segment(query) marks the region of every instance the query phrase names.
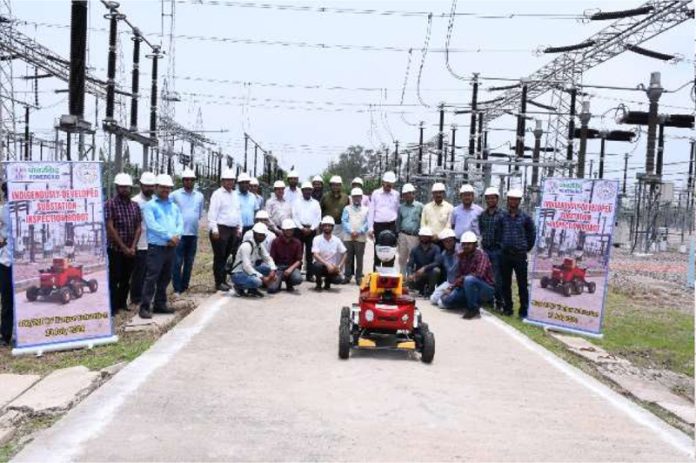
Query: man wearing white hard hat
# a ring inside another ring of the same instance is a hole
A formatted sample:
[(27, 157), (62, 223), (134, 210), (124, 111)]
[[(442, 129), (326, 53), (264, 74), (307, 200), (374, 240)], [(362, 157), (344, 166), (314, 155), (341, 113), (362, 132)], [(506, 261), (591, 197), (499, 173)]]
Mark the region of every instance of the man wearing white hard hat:
[(322, 217), (329, 215), (334, 219), (335, 223), (340, 223), (343, 210), (346, 206), (350, 204), (350, 198), (342, 190), (342, 178), (339, 176), (332, 176), (329, 182), (330, 186), (330, 190), (323, 195), (320, 202)]
[(474, 203), (475, 190), (472, 185), (466, 184), (459, 189), (461, 204), (455, 207), (452, 214), (452, 227), (458, 240), (465, 231), (472, 231), (478, 236), (480, 235), (478, 222), (480, 214), (483, 210), (480, 206)]
[(368, 227), (367, 222), (367, 208), (362, 205), (363, 191), (359, 188), (353, 188), (351, 191), (351, 204), (344, 207), (341, 218), (342, 232), (343, 243), (347, 250), (344, 283), (348, 283), (355, 274), (356, 283), (360, 285), (363, 275), (363, 263), (366, 241), (366, 236)]
[(402, 201), (399, 207), (396, 224), (398, 234), (397, 249), (399, 266), (402, 272), (405, 272), (409, 256), (411, 250), (417, 246), (419, 241), (418, 234), (420, 227), (423, 204), (415, 199), (416, 188), (410, 183), (406, 183), (402, 188)]
[(363, 194), (362, 205), (365, 207), (369, 207), (370, 201), (370, 196), (364, 188), (364, 184), (363, 180), (359, 177), (356, 177), (352, 180), (351, 185), (351, 189), (358, 188), (362, 189), (363, 190)]
[(261, 193), (260, 188), (260, 183), (256, 177), (251, 177), (249, 188), (250, 193), (254, 195), (256, 199), (256, 211), (264, 209), (265, 201)]
[(257, 210), (257, 202), (256, 197), (250, 190), (251, 177), (246, 173), (241, 173), (237, 178), (237, 197), (239, 204), (241, 216), (242, 230), (242, 236), (253, 227), (255, 215)]
[[(262, 223), (268, 227), (269, 227), (270, 219), (268, 212), (264, 210), (261, 210), (256, 213), (255, 218), (255, 223)], [(265, 239), (262, 244), (266, 249), (270, 253), (271, 246), (276, 236), (273, 232), (267, 234)], [(248, 230), (243, 236), (242, 240), (251, 240), (253, 237), (253, 230)]]
[(409, 288), (419, 291), (419, 295), (425, 297), (429, 297), (440, 282), (441, 272), (437, 262), (440, 251), (438, 247), (433, 244), (434, 232), (428, 227), (422, 227), (419, 231), (419, 244), (414, 248), (411, 251), (406, 268), (406, 280)]
[[(398, 213), (400, 200), (400, 195), (393, 187), (397, 180), (394, 172), (386, 171), (382, 178), (382, 187), (372, 192), (372, 194), (368, 211), (368, 236), (373, 240), (384, 230), (389, 230), (396, 234), (396, 221)], [(375, 253), (373, 271), (376, 270), (376, 263), (378, 260)]]
[[(320, 291), (324, 289), (327, 290), (331, 288), (331, 283), (339, 284), (343, 281), (342, 270), (346, 260), (346, 249), (342, 241), (332, 233), (335, 225), (334, 219), (330, 216), (324, 216), (321, 220), (321, 227), (322, 233), (314, 238), (312, 246), (312, 252), (314, 260), (312, 264), (314, 274), (316, 278), (316, 290)], [(322, 278), (323, 280), (323, 289), (322, 287)]]
[(236, 177), (233, 169), (226, 169), (221, 176), (221, 186), (213, 192), (210, 201), (208, 213), (208, 223), (209, 233), (213, 255), (213, 270), (216, 290), (227, 291), (231, 288), (226, 284), (225, 264), (229, 256), (236, 254), (236, 250), (242, 236), (241, 229), (241, 213), (238, 199), (233, 186), (233, 181)]
[(484, 251), (477, 249), (478, 239), (473, 232), (467, 231), (460, 237), (461, 247), (459, 255), (459, 270), (451, 292), (441, 298), (441, 307), (449, 309), (465, 308), (463, 318), (470, 319), (480, 316), (480, 303), (492, 301), (494, 296), (494, 286), (493, 274), (490, 262)]
[(204, 198), (202, 192), (194, 190), (196, 175), (192, 169), (186, 167), (181, 175), (183, 187), (174, 191), (171, 195), (171, 199), (179, 206), (183, 218), (184, 228), (180, 241), (176, 248), (172, 277), (172, 283), (175, 294), (180, 294), (188, 290), (194, 261), (197, 250), (199, 220), (203, 217), (204, 209)]
[(274, 181), (273, 188), (273, 194), (266, 204), (266, 210), (268, 213), (270, 218), (269, 229), (278, 236), (283, 235), (282, 224), (284, 220), (292, 218), (292, 205), (284, 198), (285, 184), (282, 180)]
[(287, 181), (288, 185), (285, 189), (284, 197), (291, 205), (294, 204), (295, 200), (300, 198), (302, 196), (301, 189), (299, 186), (299, 173), (293, 169), (287, 175)]
[[(130, 282), (130, 303), (139, 307), (141, 300), (145, 274), (148, 244), (147, 241), (146, 225), (143, 219), (141, 222), (141, 233), (136, 248), (135, 263)], [(145, 204), (151, 200), (155, 191), (156, 181), (156, 175), (151, 172), (143, 172), (139, 180), (140, 188), (140, 192), (131, 199), (138, 204), (142, 215)]]
[(301, 186), (301, 197), (294, 202), (292, 216), (297, 226), (296, 237), (303, 243), (306, 263), (306, 280), (309, 282), (314, 281), (312, 261), (312, 249), (313, 241), (317, 233), (321, 219), (321, 208), (318, 201), (311, 197), (312, 190), (312, 186), (310, 182), (304, 182)]
[(174, 185), (171, 177), (166, 174), (160, 174), (157, 178), (156, 196), (147, 203), (144, 209), (144, 220), (147, 227), (148, 249), (145, 279), (139, 313), (141, 318), (151, 318), (153, 313), (173, 313), (172, 309), (167, 306), (167, 287), (171, 281), (175, 255), (175, 250), (181, 239), (184, 229), (183, 219), (180, 209), (169, 197)]
[(111, 312), (114, 316), (121, 310), (128, 310), (127, 299), (130, 288), (130, 278), (135, 265), (136, 250), (141, 231), (142, 214), (139, 205), (130, 199), (132, 185), (132, 177), (126, 173), (118, 173), (114, 179), (117, 195), (105, 202), (105, 213), (107, 237), (107, 250), (109, 270), (109, 283)]
[(274, 240), (271, 249), (270, 254), (277, 267), (277, 277), (269, 287), (267, 292), (272, 293), (279, 291), (283, 282), (285, 282), (287, 291), (292, 292), (295, 286), (300, 285), (303, 280), (300, 271), (302, 264), (303, 255), (302, 250), (302, 243), (294, 236), (295, 232), (296, 226), (293, 220), (288, 218), (283, 221), (282, 228), (282, 234)]
[(312, 197), (316, 200), (320, 202), (324, 194), (324, 182), (322, 177), (316, 174), (312, 179), (312, 187), (313, 185)]
[(239, 296), (265, 297), (258, 289), (262, 286), (270, 287), (276, 277), (276, 266), (263, 244), (266, 237), (270, 232), (265, 224), (258, 222), (252, 228), (252, 238), (243, 240), (238, 249), (236, 255), (228, 260), (229, 271), (235, 294)]
[(433, 184), (431, 191), (433, 200), (424, 206), (421, 218), (421, 227), (429, 227), (435, 236), (439, 235), (445, 228), (449, 228), (452, 222), (453, 206), (444, 199), (445, 195), (445, 184), (438, 182)]
[(498, 228), (498, 223), (502, 216), (503, 212), (498, 206), (499, 200), (499, 192), (497, 188), (493, 187), (488, 187), (484, 192), (484, 197), (486, 208), (479, 217), (480, 243), (480, 247), (488, 256), (492, 266), (494, 276), (495, 288), (495, 309), (501, 313), (503, 310), (503, 302), (500, 269), (500, 257), (501, 253), (499, 240), (496, 236)]
[(520, 303), (518, 314), (520, 318), (526, 318), (529, 302), (527, 253), (531, 251), (534, 246), (536, 237), (536, 228), (530, 216), (519, 209), (523, 194), (522, 190), (515, 188), (508, 191), (507, 196), (507, 211), (503, 213), (499, 222), (499, 237), (501, 252), (500, 263), (501, 285), (503, 297), (503, 314), (509, 316), (513, 314), (512, 288), (512, 273), (515, 273)]
[(437, 264), (440, 269), (441, 273), (444, 277), (444, 281), (437, 286), (430, 297), (430, 302), (434, 305), (438, 306), (441, 302), (441, 298), (450, 292), (458, 275), (458, 255), (456, 247), (457, 241), (454, 231), (450, 228), (445, 228), (438, 237), (443, 249), (437, 259)]

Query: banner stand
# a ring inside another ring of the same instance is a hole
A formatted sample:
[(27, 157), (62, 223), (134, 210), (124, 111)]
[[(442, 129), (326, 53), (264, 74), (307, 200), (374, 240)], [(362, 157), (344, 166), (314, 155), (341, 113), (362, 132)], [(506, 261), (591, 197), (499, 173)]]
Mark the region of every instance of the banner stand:
[(565, 327), (552, 325), (544, 323), (526, 319), (522, 319), (523, 323), (535, 326), (542, 327), (546, 331), (552, 331), (561, 333), (565, 332), (592, 338), (597, 339), (601, 339), (605, 336), (601, 333), (593, 333), (581, 330), (577, 330), (572, 328)]
[(37, 346), (12, 349), (12, 356), (31, 355), (35, 355), (39, 357), (46, 353), (84, 348), (91, 349), (94, 347), (118, 342), (118, 336), (114, 335), (115, 336), (98, 338), (90, 340), (83, 340), (60, 343), (61, 344), (50, 344)]

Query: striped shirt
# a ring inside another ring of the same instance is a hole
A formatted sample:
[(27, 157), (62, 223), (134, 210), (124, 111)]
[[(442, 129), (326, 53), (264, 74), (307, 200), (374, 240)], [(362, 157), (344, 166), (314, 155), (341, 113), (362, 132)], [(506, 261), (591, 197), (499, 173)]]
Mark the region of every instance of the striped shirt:
[[(105, 208), (105, 218), (107, 222), (111, 220), (118, 235), (125, 246), (130, 247), (134, 244), (135, 231), (142, 221), (140, 206), (129, 198), (123, 199), (118, 195), (106, 201)], [(108, 247), (112, 249), (120, 250), (115, 242), (109, 239), (108, 243)]]
[(491, 214), (490, 209), (485, 210), (479, 215), (478, 220), (480, 235), (481, 247), (487, 251), (496, 251), (500, 249), (500, 243), (496, 239), (496, 228), (503, 212), (496, 207)]

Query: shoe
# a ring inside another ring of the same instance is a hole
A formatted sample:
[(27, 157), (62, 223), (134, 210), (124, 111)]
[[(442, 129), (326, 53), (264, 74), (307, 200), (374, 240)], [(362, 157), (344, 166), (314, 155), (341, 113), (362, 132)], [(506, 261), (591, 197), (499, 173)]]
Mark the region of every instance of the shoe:
[(129, 312), (131, 311), (131, 309), (127, 303), (126, 305), (120, 308), (119, 310)]
[(237, 286), (234, 286), (234, 293), (239, 297), (246, 297), (247, 295), (245, 290)]
[(505, 309), (502, 311), (502, 315), (507, 316), (512, 316), (513, 314), (513, 310), (511, 309)]
[(165, 314), (171, 314), (175, 313), (175, 310), (170, 307), (164, 306), (166, 307), (154, 308), (153, 311), (154, 313)]
[(518, 312), (518, 317), (521, 321), (522, 320), (526, 318), (527, 318), (527, 312), (520, 312), (522, 311)]
[(144, 319), (151, 319), (152, 317), (152, 313), (150, 310), (141, 308), (139, 311), (139, 316)]
[(341, 284), (346, 284), (350, 283), (350, 282), (352, 278), (351, 276), (346, 276), (341, 280)]
[(315, 290), (317, 291), (321, 291), (322, 289), (322, 285), (321, 278), (317, 278), (316, 281)]
[(11, 342), (8, 341), (4, 339), (0, 339), (0, 347), (11, 347)]
[(315, 282), (315, 277), (313, 276), (306, 276), (306, 281), (309, 282)]
[(223, 291), (225, 292), (230, 290), (231, 289), (230, 286), (225, 283), (222, 283), (215, 287), (219, 291)]
[(294, 292), (295, 288), (293, 287), (295, 286), (289, 285), (286, 286), (286, 291), (289, 292)]
[(476, 318), (480, 318), (480, 309), (474, 310), (465, 309), (464, 314), (463, 312), (462, 318), (468, 320)]
[(262, 292), (255, 288), (253, 288), (247, 290), (247, 294), (252, 297), (262, 298), (266, 296), (262, 293)]
[(331, 283), (329, 278), (326, 278), (324, 282), (323, 289), (326, 290), (330, 290), (331, 288)]
[(504, 311), (503, 307), (503, 303), (499, 301), (496, 301), (494, 304), (494, 308), (496, 312), (501, 313), (505, 312)]

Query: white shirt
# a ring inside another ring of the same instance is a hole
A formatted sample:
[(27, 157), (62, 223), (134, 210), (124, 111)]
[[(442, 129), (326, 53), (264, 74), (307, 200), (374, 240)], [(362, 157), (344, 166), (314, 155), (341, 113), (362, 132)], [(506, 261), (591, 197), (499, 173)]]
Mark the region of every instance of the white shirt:
[[(270, 254), (270, 249), (273, 242), (276, 237), (273, 233), (270, 233), (266, 235), (266, 239), (261, 243), (265, 248), (268, 253)], [(249, 230), (243, 235), (242, 240), (243, 241), (253, 240), (253, 230)]]
[[(148, 250), (147, 235), (146, 231), (147, 229), (145, 220), (141, 220), (141, 233), (137, 245), (137, 250)], [(140, 192), (131, 199), (138, 204), (140, 208), (141, 212), (141, 216), (144, 217), (143, 213), (143, 209), (146, 203), (150, 200)]]
[(338, 265), (341, 259), (341, 255), (347, 251), (341, 239), (334, 235), (331, 235), (330, 241), (326, 239), (323, 233), (321, 235), (314, 237), (312, 247), (312, 253), (317, 254), (326, 262), (334, 265)]
[(292, 204), (294, 203), (296, 199), (300, 199), (302, 198), (302, 194), (299, 184), (294, 191), (290, 189), (289, 185), (285, 188), (284, 197), (285, 200)]
[(276, 269), (275, 263), (266, 250), (262, 243), (261, 245), (257, 244), (253, 239), (249, 240), (244, 240), (240, 245), (236, 254), (231, 273), (236, 273), (243, 272), (248, 275), (254, 275), (260, 277), (264, 277), (261, 273), (255, 269), (255, 263), (260, 260), (267, 264), (272, 271)]
[(283, 219), (292, 219), (292, 205), (288, 201), (284, 199), (280, 202), (274, 194), (266, 203), (266, 207), (265, 208), (269, 215), (271, 223), (276, 227), (274, 228), (281, 229)]
[(220, 187), (211, 196), (208, 214), (208, 226), (210, 231), (214, 233), (218, 233), (218, 225), (222, 225), (230, 227), (239, 227), (241, 223), (241, 212), (240, 205), (234, 190), (227, 191), (224, 187)]
[(321, 220), (321, 208), (319, 202), (312, 198), (309, 200), (305, 200), (302, 196), (293, 203), (292, 212), (293, 219), (298, 228), (302, 228), (308, 224), (313, 231), (318, 227)]

